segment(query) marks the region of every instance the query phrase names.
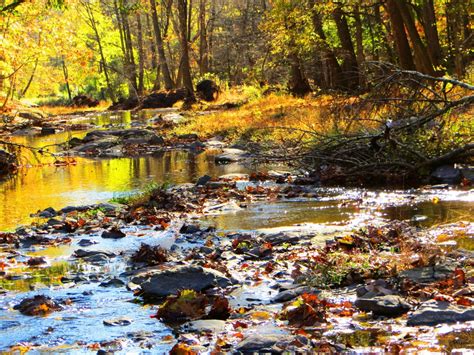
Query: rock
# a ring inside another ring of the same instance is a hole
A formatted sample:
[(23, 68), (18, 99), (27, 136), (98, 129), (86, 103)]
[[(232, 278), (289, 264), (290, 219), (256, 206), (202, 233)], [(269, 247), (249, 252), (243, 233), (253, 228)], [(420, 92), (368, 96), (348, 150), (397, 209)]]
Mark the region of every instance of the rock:
[(139, 285), (145, 297), (154, 298), (162, 298), (174, 294), (183, 289), (191, 289), (197, 291), (201, 291), (215, 286), (222, 287), (226, 287), (232, 284), (232, 281), (223, 274), (215, 270), (211, 269), (203, 268), (199, 266), (183, 265), (178, 265), (165, 270), (158, 268), (149, 268), (142, 272), (139, 271), (131, 280), (132, 284)]
[(28, 258), (27, 264), (30, 266), (35, 266), (42, 265), (47, 263), (45, 258), (43, 257), (33, 257), (29, 259)]
[(204, 175), (199, 178), (196, 183), (196, 186), (202, 186), (206, 184), (210, 181), (211, 181), (212, 177), (208, 175)]
[(216, 320), (199, 320), (193, 321), (186, 323), (182, 326), (183, 330), (187, 332), (191, 331), (192, 332), (204, 332), (217, 333), (225, 330), (226, 321), (220, 320)]
[(144, 98), (143, 97), (141, 108), (162, 108), (171, 107), (179, 101), (184, 100), (187, 96), (187, 91), (184, 87), (180, 89), (172, 90), (153, 93)]
[(44, 210), (39, 212), (37, 215), (42, 218), (52, 218), (56, 216), (57, 216), (57, 212), (51, 207), (49, 207)]
[(201, 231), (200, 227), (197, 225), (189, 224), (185, 224), (180, 228), (179, 233), (184, 234), (192, 234), (197, 233)]
[(22, 118), (38, 122), (42, 121), (45, 117), (41, 112), (37, 111), (20, 111), (19, 113), (18, 111), (18, 116)]
[(363, 311), (367, 312), (371, 312), (375, 315), (385, 316), (390, 317), (396, 317), (408, 312), (410, 310), (410, 306), (404, 299), (399, 296), (393, 295), (388, 295), (384, 296), (377, 296), (370, 298), (357, 298), (354, 305)]
[(62, 309), (60, 305), (50, 298), (42, 295), (37, 295), (32, 298), (28, 298), (21, 301), (18, 305), (14, 306), (14, 309), (25, 315), (33, 316), (38, 315), (45, 315), (50, 313), (54, 311), (58, 311)]
[(194, 152), (200, 152), (204, 150), (205, 146), (205, 144), (199, 141), (195, 141), (193, 142), (187, 146), (188, 149)]
[(103, 323), (106, 326), (127, 326), (131, 324), (132, 324), (132, 320), (128, 318), (116, 318), (118, 319), (104, 320)]
[(320, 181), (317, 177), (307, 176), (300, 176), (296, 178), (293, 183), (296, 185), (304, 186), (307, 185), (316, 185), (320, 183)]
[(242, 161), (248, 157), (248, 153), (244, 151), (239, 149), (229, 148), (225, 148), (224, 150), (223, 148), (223, 153), (216, 156), (215, 155), (215, 160), (216, 164), (227, 164), (229, 163)]
[(321, 292), (320, 291), (314, 288), (307, 286), (303, 286), (292, 289), (283, 291), (279, 293), (272, 299), (272, 303), (281, 303), (286, 302), (295, 298), (305, 293), (317, 294)]
[(279, 233), (266, 235), (262, 236), (262, 239), (266, 242), (270, 243), (274, 246), (283, 244), (285, 243), (296, 244), (300, 241), (301, 237), (300, 236), (296, 234), (286, 233), (281, 232)]
[(209, 102), (217, 100), (219, 92), (219, 88), (218, 86), (214, 81), (206, 79), (199, 82), (196, 87), (197, 94), (204, 100)]
[(162, 120), (173, 123), (177, 123), (181, 122), (184, 118), (185, 117), (178, 113), (170, 113), (162, 116)]
[(165, 142), (163, 138), (164, 137), (159, 136), (155, 134), (148, 140), (148, 142), (149, 144), (154, 145), (163, 145)]
[(94, 99), (91, 97), (87, 95), (78, 95), (72, 98), (72, 104), (73, 106), (84, 107), (95, 107), (99, 105), (99, 101)]
[(463, 168), (462, 170), (462, 174), (463, 178), (468, 180), (470, 183), (474, 183), (474, 168)]
[(56, 129), (53, 127), (49, 127), (43, 126), (41, 130), (41, 135), (45, 135), (54, 134), (56, 133)]
[(178, 136), (179, 139), (186, 140), (198, 140), (199, 138), (199, 136), (198, 135), (194, 133), (189, 133), (191, 134), (183, 134)]
[(247, 353), (252, 353), (256, 352), (260, 353), (264, 352), (275, 353), (282, 353), (283, 347), (293, 339), (289, 336), (278, 334), (254, 334), (246, 337), (241, 342), (237, 344), (235, 349), (240, 352)]
[(103, 232), (101, 236), (102, 238), (111, 239), (118, 239), (126, 237), (126, 234), (119, 229), (115, 227), (113, 227), (108, 230), (104, 231)]
[(117, 278), (113, 278), (110, 280), (106, 281), (99, 284), (100, 287), (121, 287), (125, 285), (125, 283), (121, 280)]
[(452, 166), (448, 165), (444, 165), (437, 168), (431, 173), (431, 180), (435, 183), (458, 184), (461, 182), (462, 176), (461, 170), (457, 169)]
[(417, 283), (428, 283), (437, 281), (445, 279), (451, 276), (455, 270), (457, 266), (453, 263), (454, 264), (440, 264), (433, 266), (424, 267), (407, 270), (401, 272), (399, 277), (409, 279)]
[(420, 308), (408, 316), (407, 325), (411, 326), (428, 325), (437, 325), (441, 323), (450, 323), (474, 321), (474, 308), (454, 305), (447, 302), (437, 301), (433, 299), (422, 304)]
[(74, 252), (74, 256), (78, 258), (84, 258), (93, 256), (98, 255), (104, 255), (111, 258), (117, 256), (113, 253), (104, 251), (96, 250), (89, 250), (79, 249)]
[(94, 241), (87, 239), (81, 239), (78, 243), (79, 246), (85, 247), (90, 246), (98, 243), (95, 241)]
[(219, 176), (218, 180), (231, 181), (248, 181), (249, 179), (249, 174), (237, 173), (233, 173), (235, 174), (227, 174)]

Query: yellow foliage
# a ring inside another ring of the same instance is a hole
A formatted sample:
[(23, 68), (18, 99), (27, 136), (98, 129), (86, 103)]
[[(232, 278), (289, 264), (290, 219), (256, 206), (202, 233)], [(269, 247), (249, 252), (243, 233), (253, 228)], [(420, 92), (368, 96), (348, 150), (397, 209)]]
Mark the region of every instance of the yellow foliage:
[[(313, 98), (298, 98), (284, 94), (271, 94), (251, 101), (238, 108), (224, 111), (218, 111), (210, 115), (198, 115), (192, 118), (187, 122), (175, 129), (176, 134), (196, 133), (203, 138), (208, 138), (218, 135), (223, 135), (232, 141), (244, 136), (247, 140), (259, 141), (265, 140), (276, 141), (300, 140), (306, 141), (312, 138), (314, 133), (328, 133), (338, 130), (346, 131), (357, 126), (336, 115), (330, 114), (330, 109), (334, 104), (334, 96), (324, 95)], [(219, 102), (237, 102), (242, 101), (242, 94), (238, 93), (234, 97), (232, 92), (224, 92), (225, 99), (221, 97)], [(348, 101), (357, 101), (356, 97)], [(344, 103), (349, 103), (345, 97)]]

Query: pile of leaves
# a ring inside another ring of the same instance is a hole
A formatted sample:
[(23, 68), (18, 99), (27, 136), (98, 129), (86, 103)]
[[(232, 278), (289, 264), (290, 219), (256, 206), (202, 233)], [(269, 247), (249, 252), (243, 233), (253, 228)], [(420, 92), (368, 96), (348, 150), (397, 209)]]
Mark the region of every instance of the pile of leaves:
[(295, 276), (298, 281), (319, 287), (334, 287), (351, 285), (369, 279), (374, 279), (394, 277), (401, 271), (414, 268), (434, 265), (445, 257), (445, 252), (437, 245), (416, 234), (411, 226), (400, 222), (381, 227), (370, 226), (363, 230), (359, 230), (349, 235), (339, 236), (326, 242), (325, 247), (316, 247), (303, 255), (293, 255), (297, 262), (297, 270), (305, 270), (300, 272), (295, 272)]
[(151, 246), (147, 244), (142, 244), (139, 249), (132, 255), (131, 260), (136, 263), (144, 263), (149, 266), (159, 265), (168, 261), (169, 259), (168, 251), (167, 251), (159, 246)]
[(294, 301), (287, 303), (280, 314), (280, 319), (287, 320), (290, 326), (299, 327), (307, 327), (326, 322), (327, 310), (327, 304), (325, 300), (320, 300), (317, 295), (304, 293)]
[(229, 318), (231, 311), (228, 300), (222, 296), (216, 296), (212, 297), (192, 290), (182, 290), (176, 295), (168, 296), (165, 302), (160, 307), (154, 317), (160, 319), (169, 324), (179, 324), (187, 321), (201, 319), (219, 319), (224, 320)]

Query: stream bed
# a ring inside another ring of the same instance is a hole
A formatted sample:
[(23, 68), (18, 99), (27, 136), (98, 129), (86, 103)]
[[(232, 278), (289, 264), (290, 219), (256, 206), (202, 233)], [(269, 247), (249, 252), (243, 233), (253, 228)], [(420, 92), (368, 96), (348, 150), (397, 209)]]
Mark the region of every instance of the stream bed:
[[(182, 237), (180, 231), (183, 223), (172, 224), (165, 231), (147, 226), (131, 225), (123, 229), (128, 238), (115, 240), (101, 238), (96, 234), (75, 234), (69, 244), (49, 246), (32, 246), (13, 251), (7, 245), (1, 249), (0, 259), (9, 262), (13, 259), (16, 266), (2, 272), (0, 304), (0, 350), (8, 350), (12, 345), (36, 346), (32, 351), (57, 353), (61, 352), (92, 353), (102, 349), (124, 353), (144, 352), (167, 353), (175, 343), (174, 330), (150, 316), (156, 312), (155, 306), (145, 305), (120, 283), (115, 284), (110, 280), (120, 280), (127, 271), (127, 258), (144, 243), (161, 246), (169, 250), (184, 250), (203, 246), (202, 241)], [(259, 201), (244, 206), (233, 206), (193, 218), (203, 227), (212, 227), (218, 233), (312, 233), (311, 244), (322, 244), (335, 235), (374, 224), (382, 224), (396, 220), (405, 221), (413, 226), (430, 227), (462, 222), (473, 223), (474, 192), (470, 189), (434, 188), (402, 190), (376, 190), (337, 188), (315, 188), (313, 196), (271, 201)], [(228, 174), (244, 174), (276, 168), (235, 164), (219, 165), (215, 163), (213, 154), (204, 152), (197, 154), (186, 151), (168, 151), (160, 155), (134, 158), (76, 158), (76, 164), (64, 166), (45, 165), (43, 158), (36, 162), (31, 157), (30, 167), (20, 169), (19, 174), (0, 183), (0, 231), (11, 231), (23, 224), (42, 221), (29, 215), (50, 207), (57, 210), (65, 207), (100, 203), (139, 191), (151, 183), (169, 183), (174, 184), (193, 183), (204, 174), (216, 177)], [(21, 300), (39, 294), (70, 301), (65, 310), (42, 317), (32, 317), (21, 314), (13, 309)], [(134, 113), (124, 112), (116, 115), (104, 114), (90, 115), (80, 121), (105, 129), (112, 127), (130, 128), (145, 122), (158, 112)], [(268, 304), (276, 293), (272, 287), (274, 280), (270, 279), (256, 286), (238, 289), (231, 298), (231, 305), (235, 308), (252, 305), (250, 294), (261, 301), (256, 305)], [(43, 136), (16, 136), (15, 142), (37, 147), (64, 142), (72, 137), (83, 137), (87, 131), (72, 131)], [(94, 241), (87, 249), (93, 251), (106, 250), (119, 256), (102, 265), (93, 265), (71, 257), (85, 240)], [(32, 257), (45, 257), (48, 264), (35, 268), (27, 268), (23, 263)], [(129, 317), (130, 323), (125, 326), (106, 326), (104, 320)], [(472, 230), (468, 230), (464, 248), (472, 250)], [(372, 339), (376, 333), (368, 332), (365, 347), (377, 342)], [(287, 334), (275, 327), (264, 330), (272, 334)], [(361, 335), (352, 340), (353, 346), (362, 341)], [(81, 283), (71, 282), (73, 277), (83, 279)], [(339, 334), (332, 337), (341, 341), (343, 335)], [(246, 182), (237, 182), (244, 190)]]

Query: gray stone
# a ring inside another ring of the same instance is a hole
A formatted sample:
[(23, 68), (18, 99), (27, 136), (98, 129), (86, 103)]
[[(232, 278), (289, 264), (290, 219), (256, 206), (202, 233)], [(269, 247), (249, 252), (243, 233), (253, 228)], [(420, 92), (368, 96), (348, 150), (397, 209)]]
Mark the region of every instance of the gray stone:
[(131, 320), (127, 318), (116, 318), (118, 319), (104, 320), (103, 323), (106, 326), (127, 326), (131, 324), (132, 324), (132, 320)]
[(246, 353), (253, 352), (260, 352), (281, 353), (282, 349), (280, 346), (284, 346), (293, 339), (289, 336), (278, 334), (256, 334), (248, 336), (239, 343), (237, 345), (235, 349), (240, 352)]
[(456, 266), (453, 262), (453, 264), (441, 264), (433, 266), (424, 267), (407, 270), (401, 272), (399, 277), (409, 279), (417, 283), (428, 283), (448, 278), (452, 274), (456, 268)]
[(468, 307), (453, 305), (447, 302), (443, 302), (434, 300), (430, 300), (422, 304), (420, 308), (408, 316), (407, 325), (411, 326), (426, 325), (436, 325), (442, 323), (450, 323), (474, 321), (474, 307)]
[(191, 289), (197, 291), (201, 291), (215, 286), (224, 287), (231, 285), (232, 281), (223, 274), (215, 270), (204, 268), (199, 266), (183, 265), (178, 265), (165, 270), (158, 268), (148, 268), (142, 272), (137, 272), (131, 280), (132, 283), (138, 285), (141, 289), (145, 297), (156, 298), (161, 298), (169, 295), (176, 294), (183, 289)]
[(196, 186), (202, 186), (206, 184), (210, 181), (211, 181), (212, 177), (208, 175), (204, 175), (199, 178), (196, 183)]
[(316, 293), (320, 293), (320, 291), (314, 288), (307, 286), (303, 286), (292, 289), (286, 290), (285, 290), (279, 293), (272, 299), (272, 303), (281, 303), (286, 302), (295, 298), (305, 293), (310, 293), (314, 294)]
[(470, 167), (472, 168), (463, 168), (462, 171), (462, 176), (470, 182), (473, 183), (474, 181), (474, 168)]
[(448, 165), (444, 165), (437, 168), (433, 171), (431, 175), (431, 179), (436, 183), (459, 184), (462, 178), (461, 170), (457, 169), (452, 166)]
[(225, 148), (222, 153), (216, 156), (215, 157), (215, 162), (218, 164), (227, 164), (229, 163), (242, 161), (248, 157), (248, 153), (242, 150), (238, 149), (229, 148)]
[(363, 311), (367, 312), (371, 312), (375, 315), (378, 315), (390, 317), (396, 317), (408, 312), (410, 310), (410, 306), (404, 299), (399, 296), (393, 295), (387, 295), (385, 296), (376, 296), (372, 298), (358, 298), (355, 302), (355, 306)]
[(299, 235), (295, 234), (287, 233), (280, 232), (280, 233), (264, 235), (262, 238), (265, 242), (269, 242), (273, 245), (278, 245), (286, 243), (295, 244), (301, 239)]
[(196, 320), (198, 321), (194, 321), (186, 323), (182, 326), (183, 330), (187, 331), (200, 332), (208, 332), (217, 333), (225, 330), (225, 328), (226, 322), (222, 320)]
[(126, 234), (119, 229), (117, 228), (112, 228), (109, 230), (103, 231), (101, 237), (107, 239), (120, 239), (126, 237)]
[(97, 255), (104, 255), (108, 257), (113, 257), (117, 256), (113, 253), (104, 251), (96, 250), (89, 250), (79, 249), (74, 252), (74, 256), (78, 258), (82, 258), (89, 257)]
[(125, 285), (125, 283), (121, 280), (117, 278), (113, 278), (113, 279), (103, 282), (98, 285), (101, 287), (121, 287)]

